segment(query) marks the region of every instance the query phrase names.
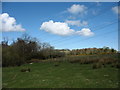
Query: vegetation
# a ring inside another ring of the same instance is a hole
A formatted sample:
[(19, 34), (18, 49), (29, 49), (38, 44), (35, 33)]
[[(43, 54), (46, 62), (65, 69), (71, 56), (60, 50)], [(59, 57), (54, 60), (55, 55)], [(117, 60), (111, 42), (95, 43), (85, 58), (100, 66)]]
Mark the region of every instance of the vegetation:
[(27, 63), (32, 59), (46, 59), (50, 58), (63, 57), (64, 55), (64, 53), (63, 52), (55, 51), (54, 48), (47, 43), (39, 43), (36, 39), (29, 36), (25, 34), (25, 35), (22, 36), (22, 38), (19, 38), (10, 45), (8, 45), (8, 41), (6, 40), (5, 39), (2, 43), (2, 65), (3, 67), (14, 66), (19, 66), (23, 64)]
[(76, 56), (69, 56), (58, 58), (51, 59), (45, 60), (32, 59), (30, 62), (32, 63), (33, 61), (33, 63), (38, 62), (36, 63), (47, 62), (54, 62), (52, 63), (57, 62), (57, 63), (60, 62), (66, 62), (74, 64), (78, 63), (81, 64), (93, 64), (93, 67), (97, 66), (96, 67), (96, 68), (99, 67), (97, 68), (104, 67), (107, 65), (110, 65), (112, 67), (120, 68), (119, 58), (120, 56), (119, 54), (103, 54), (105, 55), (102, 54), (100, 55), (90, 55)]
[(99, 48), (94, 48), (76, 49), (72, 50), (66, 49), (62, 49), (60, 50), (56, 49), (52, 46), (47, 43), (42, 43), (31, 37), (25, 34), (21, 37), (23, 38), (18, 38), (15, 42), (14, 40), (12, 44), (8, 45), (8, 40), (4, 40), (1, 44), (2, 48), (2, 57), (3, 75), (3, 88), (86, 88), (84, 87), (91, 88), (118, 88), (119, 80), (117, 74), (118, 76), (118, 70), (120, 67), (120, 63), (118, 59), (120, 58), (120, 54), (115, 50), (111, 48), (107, 47)]
[[(96, 55), (101, 54), (112, 54), (117, 53), (117, 51), (113, 49), (108, 48), (110, 47), (98, 48), (89, 48), (81, 49), (71, 50), (67, 49), (59, 50), (53, 48), (55, 47), (53, 47), (47, 43), (41, 43), (36, 39), (31, 37), (26, 34), (25, 34), (21, 37), (23, 38), (19, 38), (15, 41), (13, 41), (13, 43), (9, 45), (8, 46), (8, 41), (6, 40), (3, 41), (1, 45), (2, 45), (2, 58), (3, 60), (2, 65), (3, 67), (14, 66), (19, 66), (23, 64), (31, 62), (32, 59), (35, 63), (37, 58), (37, 62), (39, 62), (39, 60), (57, 58), (63, 57), (68, 55), (72, 56), (70, 55), (93, 55), (98, 54)], [(90, 58), (89, 62), (86, 63), (92, 62), (91, 63), (95, 60), (93, 59), (90, 59), (91, 58), (91, 57), (89, 58), (88, 58), (89, 60)], [(69, 58), (73, 58), (74, 59), (69, 59), (67, 60), (72, 60), (77, 58), (71, 57)], [(75, 61), (70, 61), (73, 62), (80, 61), (80, 60), (73, 60)], [(81, 63), (87, 61), (85, 60), (81, 60), (81, 62)]]
[(96, 55), (100, 54), (104, 54), (117, 53), (117, 51), (115, 49), (104, 46), (103, 48), (94, 48), (96, 47), (92, 48), (88, 48), (78, 49), (68, 50), (70, 49), (62, 49), (58, 51), (64, 52), (68, 55), (95, 55), (96, 53)]
[[(106, 65), (106, 68), (102, 68), (94, 69), (92, 68), (92, 64), (82, 64), (78, 63), (74, 64), (67, 62), (52, 62), (54, 63), (46, 62), (42, 62), (40, 63), (26, 64), (19, 67), (4, 67), (3, 70), (3, 84), (2, 82), (3, 88), (118, 88), (119, 80), (118, 73), (118, 69), (113, 67), (110, 66), (112, 65)], [(29, 72), (22, 72), (20, 71), (24, 68), (25, 69), (29, 68), (32, 70)], [(59, 64), (59, 66), (54, 66), (57, 64)]]

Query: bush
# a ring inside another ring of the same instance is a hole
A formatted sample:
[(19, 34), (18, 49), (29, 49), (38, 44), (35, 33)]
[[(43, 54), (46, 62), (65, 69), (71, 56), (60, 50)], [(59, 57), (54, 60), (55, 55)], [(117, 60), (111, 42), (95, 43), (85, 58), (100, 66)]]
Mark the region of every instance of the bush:
[(120, 68), (120, 63), (117, 63), (116, 68)]
[(118, 62), (114, 63), (112, 63), (111, 67), (113, 67), (120, 68), (120, 63)]
[(92, 67), (93, 69), (97, 69), (102, 67), (102, 64), (100, 63), (94, 63)]

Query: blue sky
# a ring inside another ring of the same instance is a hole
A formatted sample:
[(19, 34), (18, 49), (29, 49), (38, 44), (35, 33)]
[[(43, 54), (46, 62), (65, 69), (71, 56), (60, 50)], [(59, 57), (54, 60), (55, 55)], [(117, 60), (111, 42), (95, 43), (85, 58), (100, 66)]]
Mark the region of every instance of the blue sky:
[(35, 37), (42, 42), (47, 42), (51, 44), (53, 46), (58, 49), (69, 49), (97, 47), (99, 48), (104, 46), (108, 46), (113, 48), (118, 49), (118, 24), (117, 20), (119, 11), (118, 13), (116, 10), (117, 3), (104, 2), (102, 3), (90, 3), (76, 2), (78, 3), (72, 2), (55, 2), (57, 3), (51, 2), (35, 2), (37, 3), (29, 2), (24, 3), (26, 2), (19, 3), (21, 2), (16, 3), (12, 2), (11, 3), (7, 2), (5, 4), (5, 1), (2, 5), (2, 14), (6, 13), (10, 16), (7, 17), (12, 17), (17, 21), (13, 21), (17, 24), (13, 26), (15, 27), (18, 25), (22, 25), (18, 28), (13, 30), (9, 28), (8, 31), (3, 30), (2, 33), (2, 37), (8, 37), (10, 41), (11, 40), (12, 40), (22, 36), (22, 34), (27, 33), (33, 37)]

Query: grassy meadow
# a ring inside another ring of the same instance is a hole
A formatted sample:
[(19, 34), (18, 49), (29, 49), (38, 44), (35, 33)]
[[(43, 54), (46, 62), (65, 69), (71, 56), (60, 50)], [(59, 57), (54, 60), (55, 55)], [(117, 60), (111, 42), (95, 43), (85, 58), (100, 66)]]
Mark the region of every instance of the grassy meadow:
[[(93, 68), (94, 64), (95, 64), (100, 61), (98, 59), (98, 57), (101, 61), (103, 59), (100, 59), (101, 55), (99, 56), (97, 55), (91, 55), (89, 56), (72, 56), (61, 58), (50, 60), (45, 60), (38, 63), (26, 64), (23, 65), (18, 67), (5, 67), (1, 70), (3, 70), (2, 76), (3, 82), (2, 81), (3, 88), (118, 88), (119, 81), (118, 76), (118, 68), (114, 67), (115, 66), (111, 63), (110, 63), (113, 59), (107, 61), (109, 61), (110, 62), (105, 62), (104, 61), (105, 67), (101, 66), (102, 67)], [(21, 72), (20, 70), (24, 68), (29, 68), (32, 70), (29, 72)], [(110, 57), (117, 58), (117, 56), (115, 55), (102, 55), (104, 57), (109, 57), (107, 58), (110, 59)], [(80, 62), (84, 59), (85, 61), (89, 61), (90, 62), (88, 63), (84, 62), (82, 63)], [(91, 61), (92, 58), (92, 64), (90, 61)], [(103, 61), (107, 60), (107, 59), (103, 60)], [(93, 62), (94, 60), (95, 62), (95, 63)], [(91, 56), (91, 59), (90, 58)]]

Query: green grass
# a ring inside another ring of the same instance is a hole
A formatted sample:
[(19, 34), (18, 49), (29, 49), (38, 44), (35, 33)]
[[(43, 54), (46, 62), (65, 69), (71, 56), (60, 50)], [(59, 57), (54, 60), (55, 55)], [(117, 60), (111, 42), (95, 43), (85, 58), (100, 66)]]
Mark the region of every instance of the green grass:
[[(18, 67), (9, 67), (3, 68), (3, 78), (2, 76), (3, 81), (2, 83), (4, 88), (117, 88), (118, 86), (118, 70), (117, 68), (113, 68), (108, 65), (107, 66), (106, 68), (94, 69), (92, 69), (92, 64), (82, 64), (76, 63), (72, 64), (67, 62), (61, 62), (59, 66), (55, 67), (54, 64), (56, 63), (52, 62), (47, 62), (43, 63), (40, 63), (28, 64)], [(28, 66), (31, 70), (31, 72), (21, 72), (19, 71), (23, 68), (27, 68)]]

